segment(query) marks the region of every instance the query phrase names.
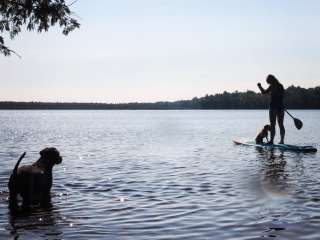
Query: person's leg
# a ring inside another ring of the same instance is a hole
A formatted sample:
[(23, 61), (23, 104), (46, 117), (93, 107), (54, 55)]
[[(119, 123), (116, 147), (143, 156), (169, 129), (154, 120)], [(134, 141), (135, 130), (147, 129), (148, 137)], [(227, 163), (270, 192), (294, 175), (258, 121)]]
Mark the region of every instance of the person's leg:
[(284, 119), (284, 110), (282, 109), (280, 110), (278, 110), (277, 113), (277, 119), (280, 130), (280, 133), (281, 139), (279, 143), (282, 144), (284, 144), (285, 132), (284, 123), (283, 125)]
[(276, 117), (276, 113), (275, 109), (270, 108), (269, 111), (270, 126), (271, 128), (271, 134), (269, 143), (272, 143), (273, 144), (274, 139), (275, 135), (275, 131)]

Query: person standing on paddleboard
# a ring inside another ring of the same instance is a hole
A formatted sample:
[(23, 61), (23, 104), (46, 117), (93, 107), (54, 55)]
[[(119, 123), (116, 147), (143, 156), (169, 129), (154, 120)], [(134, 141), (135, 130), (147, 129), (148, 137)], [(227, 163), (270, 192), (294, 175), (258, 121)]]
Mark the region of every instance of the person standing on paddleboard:
[(257, 84), (262, 94), (270, 94), (269, 116), (271, 129), (271, 138), (269, 142), (271, 144), (273, 144), (274, 139), (275, 135), (275, 131), (276, 119), (277, 121), (280, 129), (280, 133), (281, 139), (279, 143), (284, 145), (285, 129), (283, 124), (284, 118), (284, 104), (283, 106), (284, 90), (285, 92), (283, 85), (272, 75), (268, 75), (266, 81), (269, 85), (270, 86), (266, 89), (263, 88), (260, 83)]

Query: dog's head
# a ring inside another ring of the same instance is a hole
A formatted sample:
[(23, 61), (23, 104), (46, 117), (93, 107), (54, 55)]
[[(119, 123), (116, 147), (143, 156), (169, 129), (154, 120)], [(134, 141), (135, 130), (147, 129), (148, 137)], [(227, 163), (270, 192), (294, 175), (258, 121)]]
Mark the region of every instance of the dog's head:
[(271, 131), (271, 126), (269, 125), (265, 125), (263, 129), (265, 130), (263, 131)]
[(50, 164), (54, 165), (55, 164), (60, 164), (62, 161), (62, 157), (61, 157), (59, 152), (56, 148), (52, 147), (48, 148), (46, 148), (40, 151), (40, 154), (41, 158), (45, 159), (50, 162)]

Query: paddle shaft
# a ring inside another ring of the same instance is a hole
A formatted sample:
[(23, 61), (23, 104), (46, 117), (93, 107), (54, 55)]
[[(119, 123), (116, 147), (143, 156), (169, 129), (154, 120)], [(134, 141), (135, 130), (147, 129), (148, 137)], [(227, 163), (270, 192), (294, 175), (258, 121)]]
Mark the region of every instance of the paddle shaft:
[(292, 119), (296, 119), (286, 110), (285, 111)]

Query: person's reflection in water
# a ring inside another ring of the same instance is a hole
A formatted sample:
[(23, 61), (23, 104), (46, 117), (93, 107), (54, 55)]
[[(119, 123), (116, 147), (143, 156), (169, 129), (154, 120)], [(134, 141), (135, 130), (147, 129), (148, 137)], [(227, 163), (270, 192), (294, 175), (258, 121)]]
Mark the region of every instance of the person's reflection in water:
[(284, 155), (282, 151), (268, 150), (261, 149), (257, 149), (258, 155), (259, 153), (259, 158), (263, 165), (262, 169), (263, 173), (261, 181), (261, 185), (265, 193), (271, 194), (274, 196), (286, 195), (290, 192), (290, 187), (288, 181), (289, 176), (286, 170), (286, 165), (287, 163), (285, 159)]
[(13, 213), (11, 212), (8, 213), (8, 220), (10, 225), (7, 229), (9, 230), (11, 235), (16, 239), (31, 239), (35, 236), (46, 236), (46, 239), (54, 239), (58, 240), (63, 239), (63, 233), (59, 226), (57, 221), (60, 217), (59, 212), (51, 207), (46, 208), (42, 208), (36, 209), (29, 211), (22, 211)]

